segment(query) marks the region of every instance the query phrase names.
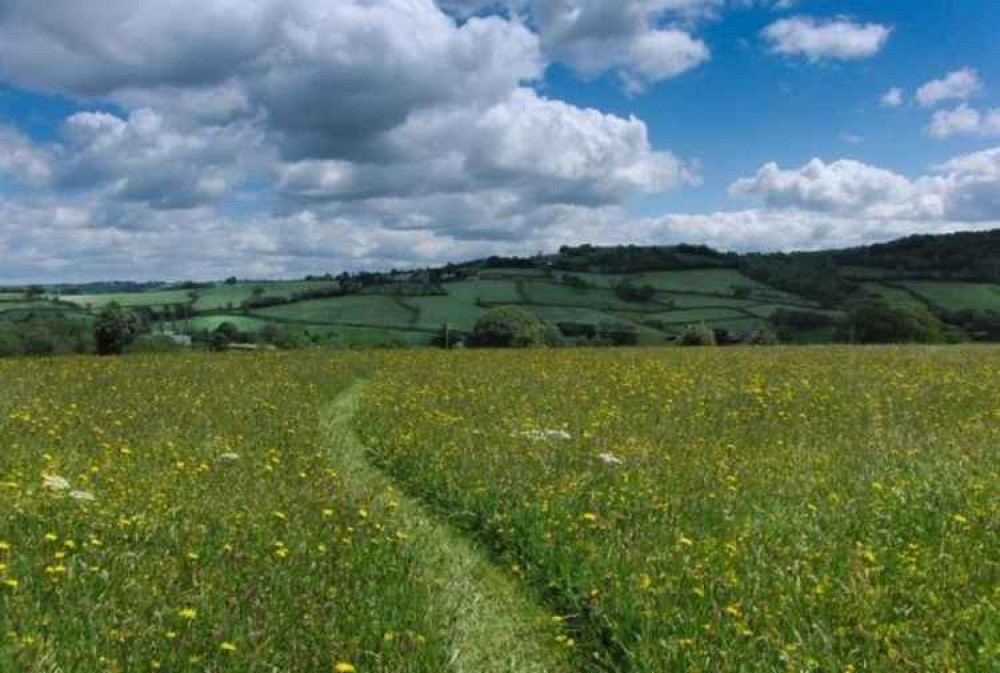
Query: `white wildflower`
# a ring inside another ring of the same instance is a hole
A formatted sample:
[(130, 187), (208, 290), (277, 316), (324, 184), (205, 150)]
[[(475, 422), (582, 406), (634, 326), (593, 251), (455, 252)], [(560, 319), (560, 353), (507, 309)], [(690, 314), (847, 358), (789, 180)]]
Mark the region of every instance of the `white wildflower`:
[(96, 496), (94, 494), (84, 491), (74, 490), (69, 493), (69, 497), (77, 501), (84, 502), (92, 502), (96, 500)]
[(239, 460), (240, 457), (239, 454), (229, 452), (218, 455), (220, 460), (230, 461), (234, 461)]
[(43, 475), (43, 487), (50, 490), (57, 491), (62, 491), (70, 489), (71, 487), (70, 483), (63, 477), (56, 475)]
[(511, 436), (518, 437), (524, 437), (536, 441), (556, 440), (567, 441), (572, 439), (572, 435), (567, 431), (560, 429), (528, 429), (516, 432)]
[(614, 454), (610, 452), (603, 452), (598, 455), (598, 459), (604, 463), (608, 465), (620, 465), (624, 464), (624, 460)]

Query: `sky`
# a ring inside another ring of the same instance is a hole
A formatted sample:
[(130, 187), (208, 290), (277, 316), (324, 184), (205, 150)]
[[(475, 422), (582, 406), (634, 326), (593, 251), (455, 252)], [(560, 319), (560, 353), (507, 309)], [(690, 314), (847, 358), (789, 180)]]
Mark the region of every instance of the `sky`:
[(910, 234), (1000, 228), (1000, 15), (993, 0), (199, 0), (0, 0), (0, 283), (296, 277), (312, 273), (419, 267), (491, 255), (529, 255), (566, 245), (702, 243), (734, 251), (800, 250), (860, 245)]

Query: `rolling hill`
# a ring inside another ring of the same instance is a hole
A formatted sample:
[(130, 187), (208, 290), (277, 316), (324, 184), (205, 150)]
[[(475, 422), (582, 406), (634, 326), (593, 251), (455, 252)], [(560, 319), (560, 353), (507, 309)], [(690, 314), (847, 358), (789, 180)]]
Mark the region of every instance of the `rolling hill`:
[(520, 305), (546, 323), (554, 337), (569, 342), (584, 338), (653, 345), (670, 341), (687, 325), (702, 323), (734, 339), (766, 328), (779, 331), (783, 341), (820, 342), (834, 339), (834, 326), (856, 302), (875, 298), (889, 305), (925, 309), (943, 321), (958, 339), (1000, 340), (1000, 230), (935, 236), (915, 236), (884, 244), (833, 251), (739, 255), (691, 245), (662, 247), (581, 245), (530, 258), (488, 258), (417, 271), (313, 277), (291, 281), (244, 281), (233, 278), (214, 283), (103, 283), (73, 287), (61, 285), (27, 288), (0, 288), (0, 323), (29, 320), (39, 315), (58, 315), (85, 322), (112, 301), (141, 313), (155, 330), (204, 334), (227, 322), (247, 335), (285, 329), (301, 331), (314, 339), (353, 345), (424, 345), (432, 343), (446, 325), (455, 335), (470, 332), (479, 316), (494, 306)]

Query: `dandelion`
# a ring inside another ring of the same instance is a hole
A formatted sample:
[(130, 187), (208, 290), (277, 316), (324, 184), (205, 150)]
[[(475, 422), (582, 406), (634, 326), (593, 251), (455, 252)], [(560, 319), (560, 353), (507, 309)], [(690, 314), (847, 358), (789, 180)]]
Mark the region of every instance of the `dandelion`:
[(334, 669), (333, 669), (335, 673), (356, 673), (357, 670), (355, 666), (349, 663), (345, 662), (339, 662), (334, 665)]
[(599, 517), (596, 513), (591, 512), (587, 512), (582, 514), (581, 518), (586, 521), (592, 523), (597, 522)]
[(236, 645), (231, 642), (227, 641), (220, 644), (220, 649), (227, 652), (235, 652), (237, 649)]
[(178, 611), (178, 616), (183, 619), (190, 621), (196, 620), (198, 613), (194, 608), (187, 607), (189, 608), (184, 608)]

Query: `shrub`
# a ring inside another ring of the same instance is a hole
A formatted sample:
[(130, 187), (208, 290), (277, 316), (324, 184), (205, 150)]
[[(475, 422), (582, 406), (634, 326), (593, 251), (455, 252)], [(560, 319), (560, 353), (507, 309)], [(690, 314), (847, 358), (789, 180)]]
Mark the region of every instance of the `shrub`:
[(748, 345), (761, 346), (770, 346), (779, 344), (780, 340), (777, 334), (771, 330), (765, 327), (756, 330), (749, 335), (745, 341)]
[(121, 354), (126, 347), (133, 342), (140, 332), (141, 324), (137, 315), (114, 302), (110, 302), (99, 314), (95, 327), (94, 336), (98, 353), (104, 355)]
[(878, 299), (863, 299), (848, 304), (848, 317), (839, 328), (839, 337), (845, 340), (860, 343), (944, 343), (947, 339), (946, 331), (943, 324), (926, 307), (911, 305), (893, 305)]
[(520, 308), (512, 306), (503, 306), (489, 311), (479, 318), (473, 332), (471, 344), (478, 347), (528, 347), (542, 345), (545, 339), (545, 325), (532, 314)]
[(715, 346), (717, 343), (714, 331), (703, 323), (685, 326), (679, 338), (678, 343), (682, 346)]

